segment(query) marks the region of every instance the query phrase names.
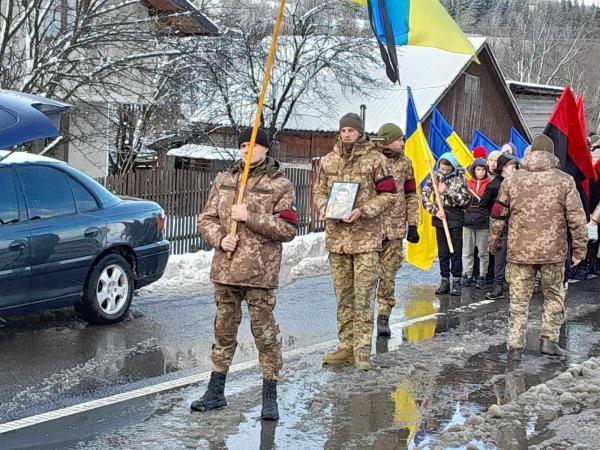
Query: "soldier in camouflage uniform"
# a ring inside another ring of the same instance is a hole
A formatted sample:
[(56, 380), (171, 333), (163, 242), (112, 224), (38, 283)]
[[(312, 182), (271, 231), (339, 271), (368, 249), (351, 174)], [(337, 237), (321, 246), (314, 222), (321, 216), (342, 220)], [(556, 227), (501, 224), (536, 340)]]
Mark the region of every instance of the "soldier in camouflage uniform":
[(375, 293), (379, 276), (379, 253), (382, 249), (381, 213), (395, 201), (396, 186), (387, 159), (377, 151), (365, 138), (361, 118), (355, 114), (348, 114), (340, 120), (340, 136), (334, 150), (321, 159), (318, 181), (314, 191), (315, 204), (323, 218), (333, 182), (360, 182), (356, 206), (347, 220), (326, 220), (326, 247), (330, 254), (330, 262), (337, 301), (337, 319), (340, 344), (338, 350), (322, 359), (325, 364), (354, 363), (359, 370), (369, 370)]
[(540, 338), (540, 351), (545, 354), (560, 355), (564, 351), (558, 346), (559, 331), (564, 319), (565, 294), (563, 280), (568, 247), (566, 234), (571, 233), (573, 245), (572, 259), (576, 266), (586, 257), (587, 243), (586, 216), (573, 178), (557, 168), (558, 159), (554, 155), (554, 144), (548, 136), (535, 136), (530, 153), (522, 160), (522, 170), (517, 171), (502, 183), (498, 197), (492, 211), (489, 243), (490, 251), (497, 251), (500, 246), (504, 228), (508, 221), (508, 262), (506, 274), (510, 287), (510, 309), (507, 345), (511, 359), (518, 360), (524, 347), (529, 304), (532, 297), (537, 270), (541, 271), (544, 300), (542, 328)]
[(389, 161), (398, 194), (395, 203), (383, 212), (383, 249), (380, 255), (381, 272), (377, 295), (379, 310), (377, 321), (378, 336), (390, 337), (389, 318), (392, 310), (395, 305), (395, 283), (396, 275), (402, 264), (404, 259), (402, 239), (407, 238), (408, 242), (415, 243), (419, 241), (417, 228), (419, 217), (418, 199), (416, 193), (416, 185), (412, 163), (403, 153), (404, 145), (404, 134), (400, 127), (390, 123), (382, 126), (377, 134), (381, 141), (376, 147)]
[[(294, 205), (295, 192), (292, 183), (284, 177), (278, 162), (267, 155), (269, 143), (266, 133), (260, 129), (252, 157), (244, 204), (235, 205), (250, 139), (251, 129), (243, 131), (238, 139), (242, 159), (234, 164), (229, 170), (218, 175), (213, 184), (208, 199), (198, 223), (202, 236), (215, 250), (211, 270), (211, 279), (214, 284), (217, 309), (214, 325), (215, 341), (212, 348), (213, 371), (207, 391), (201, 399), (192, 403), (192, 410), (204, 411), (227, 405), (224, 395), (225, 380), (237, 346), (236, 336), (242, 316), (242, 302), (246, 299), (253, 333), (263, 373), (263, 401), (262, 418), (276, 420), (278, 416), (276, 393), (278, 374), (282, 366), (279, 330), (274, 318), (275, 298), (274, 291), (277, 287), (282, 253), (282, 242), (290, 241), (296, 236), (297, 216)], [(237, 236), (230, 234), (233, 220), (239, 223)]]

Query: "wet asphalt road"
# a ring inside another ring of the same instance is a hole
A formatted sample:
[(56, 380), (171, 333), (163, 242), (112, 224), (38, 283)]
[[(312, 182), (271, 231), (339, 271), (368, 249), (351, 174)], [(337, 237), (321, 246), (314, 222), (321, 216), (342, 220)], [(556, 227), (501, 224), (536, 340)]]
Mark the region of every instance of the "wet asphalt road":
[[(215, 308), (212, 296), (195, 296), (193, 284), (168, 292), (142, 291), (135, 297), (129, 320), (110, 326), (91, 326), (80, 320), (71, 308), (9, 319), (7, 325), (0, 329), (0, 354), (3, 360), (0, 375), (0, 422), (6, 422), (184, 376), (210, 370), (210, 348), (212, 344), (212, 328)], [(322, 276), (298, 281), (279, 290), (276, 315), (282, 334), (284, 352), (309, 346), (336, 338), (335, 303), (330, 276)], [(425, 289), (429, 297), (436, 281), (434, 275), (407, 266), (398, 276), (398, 286), (414, 286), (417, 279), (420, 287), (401, 290), (398, 295), (398, 306), (412, 302)], [(235, 363), (256, 359), (257, 355), (246, 314), (240, 327)], [(397, 321), (402, 319), (402, 309), (398, 308), (392, 319)]]
[[(0, 373), (0, 423), (13, 420), (183, 376), (210, 370), (209, 352), (212, 339), (213, 301), (211, 296), (193, 296), (193, 286), (182, 286), (173, 292), (142, 292), (136, 298), (130, 319), (120, 324), (106, 327), (89, 326), (79, 320), (70, 309), (12, 319), (0, 331), (0, 348), (3, 369)], [(335, 339), (335, 309), (330, 277), (325, 276), (300, 281), (279, 290), (277, 316), (283, 334), (284, 352)], [(400, 273), (398, 279), (398, 304), (391, 321), (396, 323), (435, 312), (459, 308), (450, 320), (438, 322), (436, 332), (451, 326), (453, 320), (474, 320), (492, 309), (497, 311), (503, 304), (487, 305), (473, 313), (467, 306), (482, 300), (482, 292), (470, 290), (460, 299), (435, 299), (433, 289), (436, 279), (434, 273), (425, 273), (406, 267)], [(98, 411), (96, 419), (105, 422), (116, 421), (123, 425), (130, 421), (140, 420), (139, 411), (145, 411), (148, 401), (142, 398), (124, 405)], [(257, 358), (246, 316), (240, 329), (238, 350), (235, 363), (253, 360)], [(571, 290), (569, 300), (572, 304), (597, 303), (595, 282), (588, 282)], [(75, 420), (72, 425), (78, 433), (85, 432), (85, 426)], [(404, 339), (401, 333), (391, 341)]]

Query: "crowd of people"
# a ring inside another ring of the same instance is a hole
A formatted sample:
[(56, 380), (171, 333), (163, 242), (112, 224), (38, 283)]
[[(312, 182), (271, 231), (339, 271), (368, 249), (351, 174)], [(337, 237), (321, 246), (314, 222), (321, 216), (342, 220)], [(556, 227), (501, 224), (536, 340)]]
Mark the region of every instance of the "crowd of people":
[[(419, 243), (419, 201), (435, 228), (441, 281), (436, 294), (460, 296), (464, 287), (487, 289), (486, 298), (502, 299), (508, 283), (511, 297), (507, 345), (510, 358), (518, 360), (524, 347), (527, 311), (537, 280), (545, 298), (539, 351), (551, 355), (561, 355), (557, 336), (564, 317), (565, 279), (582, 280), (599, 271), (598, 244), (587, 238), (600, 221), (600, 182), (589, 184), (589, 194), (578, 188), (573, 178), (560, 169), (551, 138), (537, 135), (521, 160), (517, 159), (515, 147), (509, 143), (488, 154), (482, 147), (474, 148), (474, 161), (467, 169), (460, 166), (454, 153), (443, 153), (419, 194), (411, 161), (404, 153), (404, 133), (399, 126), (389, 123), (382, 126), (374, 140), (367, 137), (361, 117), (351, 112), (340, 119), (339, 136), (332, 151), (322, 158), (313, 195), (316, 208), (325, 224), (325, 241), (329, 256), (337, 308), (338, 349), (322, 358), (325, 365), (350, 364), (362, 371), (370, 370), (375, 308), (377, 302), (377, 335), (390, 337), (389, 318), (395, 305), (396, 274), (404, 262), (404, 241)], [(224, 393), (226, 378), (237, 347), (237, 333), (242, 317), (241, 304), (246, 301), (263, 375), (261, 419), (278, 420), (277, 383), (282, 364), (279, 329), (274, 316), (283, 242), (293, 240), (298, 224), (293, 185), (284, 175), (279, 163), (268, 155), (270, 141), (264, 130), (258, 130), (254, 150), (250, 158), (247, 186), (241, 188), (252, 131), (247, 129), (238, 138), (241, 159), (216, 178), (197, 225), (205, 240), (215, 248), (210, 275), (215, 287), (216, 312), (212, 353), (213, 370), (205, 394), (190, 405), (193, 411), (206, 411), (227, 405)], [(600, 159), (600, 136), (591, 133), (588, 140), (594, 161)], [(242, 205), (237, 202), (239, 189), (246, 189)]]

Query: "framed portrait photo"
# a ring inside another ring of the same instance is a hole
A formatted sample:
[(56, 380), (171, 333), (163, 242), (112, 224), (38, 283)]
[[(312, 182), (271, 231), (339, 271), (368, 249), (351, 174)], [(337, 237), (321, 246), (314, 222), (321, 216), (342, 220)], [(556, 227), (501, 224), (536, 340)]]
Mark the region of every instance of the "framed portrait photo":
[(344, 220), (349, 218), (355, 206), (359, 187), (359, 183), (355, 182), (341, 182), (335, 181), (332, 185), (326, 209), (325, 216), (326, 219), (339, 220)]

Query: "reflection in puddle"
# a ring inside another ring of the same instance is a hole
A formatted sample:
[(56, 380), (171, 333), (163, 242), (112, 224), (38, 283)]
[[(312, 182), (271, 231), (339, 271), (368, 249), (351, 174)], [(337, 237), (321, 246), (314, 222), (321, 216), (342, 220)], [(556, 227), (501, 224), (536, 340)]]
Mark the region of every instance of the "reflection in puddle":
[[(561, 343), (569, 351), (566, 359), (542, 357), (537, 353), (539, 330), (532, 329), (528, 335), (528, 349), (521, 365), (516, 368), (508, 365), (505, 346), (500, 344), (470, 358), (465, 366), (446, 365), (438, 377), (416, 376), (400, 382), (391, 393), (376, 393), (351, 399), (334, 407), (332, 413), (332, 430), (325, 448), (398, 448), (402, 449), (429, 448), (438, 435), (454, 425), (463, 425), (467, 418), (485, 411), (493, 404), (503, 405), (512, 401), (531, 387), (553, 378), (558, 371), (563, 371), (571, 364), (580, 363), (591, 357), (600, 355), (600, 317), (596, 314), (591, 314), (574, 323), (566, 323), (561, 330)], [(507, 436), (499, 435), (496, 439), (497, 448), (512, 449), (525, 449), (548, 438), (552, 433), (546, 429), (550, 419), (541, 419), (524, 411), (520, 426), (515, 423), (514, 429)], [(431, 338), (436, 331), (444, 328), (444, 315), (406, 326), (404, 333), (405, 339), (411, 343)], [(433, 304), (414, 302), (415, 307), (408, 307), (405, 316), (426, 314), (432, 311)], [(494, 449), (496, 446), (475, 440), (471, 442), (482, 449)], [(372, 439), (364, 439), (368, 435)]]

